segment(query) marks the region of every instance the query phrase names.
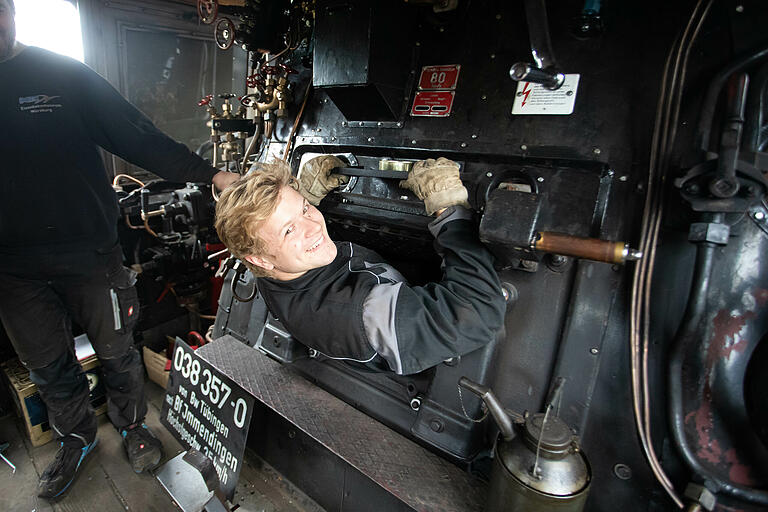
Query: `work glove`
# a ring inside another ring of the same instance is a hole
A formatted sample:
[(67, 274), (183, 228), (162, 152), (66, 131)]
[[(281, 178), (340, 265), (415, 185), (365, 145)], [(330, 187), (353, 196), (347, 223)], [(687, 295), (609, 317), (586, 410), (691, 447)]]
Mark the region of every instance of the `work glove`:
[(342, 160), (332, 155), (322, 155), (313, 158), (304, 163), (299, 172), (298, 179), (300, 186), (300, 192), (312, 205), (317, 206), (330, 191), (348, 182), (349, 177), (337, 174), (332, 174), (331, 169), (338, 167), (345, 167), (346, 165)]
[(413, 191), (419, 199), (424, 201), (426, 212), (431, 215), (436, 212), (451, 206), (460, 205), (468, 207), (468, 193), (461, 181), (459, 175), (459, 164), (442, 157), (436, 160), (429, 159), (415, 163), (406, 180), (400, 182), (400, 186)]

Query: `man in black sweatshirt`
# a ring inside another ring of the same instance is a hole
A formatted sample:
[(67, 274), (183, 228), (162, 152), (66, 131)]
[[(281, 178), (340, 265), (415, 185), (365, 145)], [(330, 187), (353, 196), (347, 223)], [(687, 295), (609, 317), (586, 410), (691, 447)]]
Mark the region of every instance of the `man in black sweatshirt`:
[(109, 418), (121, 434), (128, 457), (136, 473), (155, 467), (163, 456), (161, 444), (143, 423), (147, 410), (143, 388), (143, 368), (131, 334), (139, 312), (134, 273), (122, 266), (122, 254), (117, 235), (118, 206), (98, 147), (173, 181), (203, 182), (210, 180), (221, 190), (238, 178), (235, 174), (220, 172), (160, 131), (100, 76), (83, 64), (39, 48), (25, 46), (15, 41), (14, 0), (0, 0), (0, 113), (5, 129), (0, 144), (3, 157), (0, 193), (0, 319), (48, 409), (50, 424), (61, 446), (53, 461), (40, 477), (39, 496), (52, 499), (66, 492), (86, 456), (96, 445), (96, 421), (89, 403), (89, 384), (75, 356), (71, 327), (72, 319), (84, 328), (103, 367)]
[(335, 243), (330, 238), (322, 215), (315, 205), (345, 178), (331, 172), (334, 167), (343, 167), (341, 160), (325, 154), (307, 162), (299, 173), (300, 188), (296, 183), (288, 166), (281, 162), (264, 165), (223, 193), (217, 206), (216, 225), (217, 232), (232, 254), (241, 259), (258, 278), (257, 286), (269, 309), (298, 341), (328, 357), (364, 365), (373, 371), (391, 371), (401, 375), (416, 373), (456, 356), (464, 355), (491, 342), (502, 328), (505, 308), (501, 283), (493, 267), (493, 258), (479, 241), (471, 212), (467, 207), (467, 192), (459, 177), (459, 165), (444, 158), (417, 162), (401, 185), (414, 191), (424, 202), (427, 213), (438, 216), (428, 227), (435, 238), (437, 252), (443, 259), (442, 280), (421, 286), (410, 286), (400, 273), (372, 251), (349, 242)]

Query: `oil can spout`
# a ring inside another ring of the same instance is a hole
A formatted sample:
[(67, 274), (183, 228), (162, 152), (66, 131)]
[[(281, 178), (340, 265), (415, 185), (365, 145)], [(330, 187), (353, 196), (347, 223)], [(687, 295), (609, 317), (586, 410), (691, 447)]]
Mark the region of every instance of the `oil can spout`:
[(487, 387), (472, 381), (462, 376), (459, 381), (459, 385), (477, 395), (483, 400), (489, 411), (495, 420), (501, 432), (503, 438), (507, 441), (512, 440), (515, 436), (512, 420), (510, 416), (517, 421), (524, 421), (523, 416), (503, 408), (496, 397), (491, 390)]

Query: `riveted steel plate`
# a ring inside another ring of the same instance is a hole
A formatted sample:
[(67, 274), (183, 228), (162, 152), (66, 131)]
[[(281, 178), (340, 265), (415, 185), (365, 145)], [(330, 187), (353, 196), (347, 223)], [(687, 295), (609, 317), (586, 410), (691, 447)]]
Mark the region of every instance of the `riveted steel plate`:
[(426, 512), (463, 512), (484, 510), (486, 485), (460, 469), (309, 382), (289, 367), (279, 364), (228, 335), (198, 349), (199, 355), (254, 396), (356, 469), (415, 510)]

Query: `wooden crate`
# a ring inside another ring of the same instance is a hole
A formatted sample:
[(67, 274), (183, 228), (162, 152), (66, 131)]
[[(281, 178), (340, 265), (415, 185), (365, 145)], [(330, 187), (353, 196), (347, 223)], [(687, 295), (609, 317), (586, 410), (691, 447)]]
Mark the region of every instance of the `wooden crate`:
[(165, 370), (168, 359), (164, 353), (158, 353), (153, 351), (146, 347), (143, 347), (143, 354), (144, 364), (146, 368), (149, 379), (157, 384), (164, 389), (166, 390), (170, 372), (171, 371)]
[[(51, 440), (53, 436), (48, 419), (47, 409), (41, 399), (36, 386), (30, 379), (29, 373), (18, 359), (13, 359), (0, 364), (7, 379), (19, 416), (23, 418), (28, 436), (33, 446), (40, 446)], [(90, 399), (96, 415), (104, 414), (107, 408), (105, 391), (99, 362), (95, 355), (80, 362), (88, 378), (91, 397)]]

